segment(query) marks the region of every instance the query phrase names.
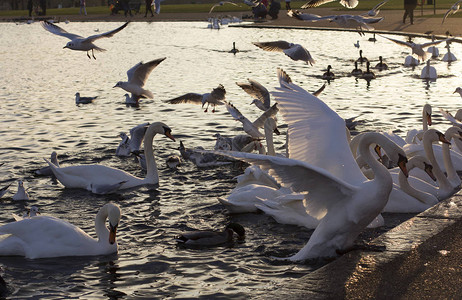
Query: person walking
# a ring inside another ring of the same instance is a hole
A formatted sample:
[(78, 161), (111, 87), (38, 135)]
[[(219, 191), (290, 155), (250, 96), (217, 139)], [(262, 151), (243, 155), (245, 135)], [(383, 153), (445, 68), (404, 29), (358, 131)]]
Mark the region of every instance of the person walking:
[(291, 0), (285, 0), (286, 9), (287, 11), (291, 10), (291, 5), (290, 7)]
[(403, 17), (403, 23), (404, 25), (407, 17), (408, 15), (410, 19), (410, 24), (413, 24), (414, 14), (414, 10), (417, 6), (417, 0), (404, 0), (404, 9), (405, 11)]
[(29, 14), (29, 18), (30, 17), (32, 16), (33, 6), (33, 0), (28, 0), (27, 6)]
[(80, 0), (80, 10), (79, 14), (81, 15), (82, 13), (82, 9), (84, 12), (85, 17), (87, 15), (86, 8), (86, 4), (85, 0)]
[(152, 9), (152, 1), (154, 0), (145, 0), (146, 10), (145, 8), (145, 13), (144, 17), (147, 17), (147, 13), (149, 12), (151, 13), (151, 17), (155, 16), (154, 15)]

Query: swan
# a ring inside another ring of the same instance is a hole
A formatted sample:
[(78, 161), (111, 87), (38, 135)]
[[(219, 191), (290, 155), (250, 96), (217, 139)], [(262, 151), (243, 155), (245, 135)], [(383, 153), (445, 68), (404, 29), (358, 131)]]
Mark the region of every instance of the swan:
[(362, 56), (363, 51), (361, 50), (359, 50), (359, 58), (355, 61), (361, 64), (365, 62), (368, 62), (368, 59), (367, 58)]
[(16, 193), (12, 198), (14, 200), (30, 200), (30, 196), (29, 195), (25, 189), (22, 180), (18, 180), (18, 189)]
[(360, 69), (358, 69), (358, 62), (355, 61), (355, 67), (352, 71), (351, 74), (355, 76), (358, 76), (362, 74), (362, 70)]
[(323, 72), (322, 79), (328, 80), (330, 80), (334, 79), (335, 75), (330, 70), (332, 69), (331, 65), (328, 65), (327, 70), (324, 74)]
[(245, 230), (243, 226), (237, 223), (229, 223), (222, 232), (220, 232), (209, 230), (200, 230), (188, 232), (182, 234), (176, 238), (176, 242), (189, 246), (214, 246), (232, 242), (233, 238), (234, 232), (238, 235), (238, 240), (241, 241), (245, 239)]
[[(52, 176), (53, 174), (49, 166), (46, 166), (35, 171), (36, 176), (37, 175), (46, 176)], [(59, 167), (59, 162), (57, 156), (57, 152), (55, 151), (51, 152), (50, 161), (54, 164)]]
[(447, 42), (447, 45), (444, 47), (447, 48), (447, 53), (444, 55), (442, 60), (446, 62), (450, 62), (458, 60), (457, 59), (454, 54), (450, 51), (450, 43)]
[(171, 134), (171, 129), (165, 124), (161, 122), (155, 122), (150, 125), (147, 130), (144, 139), (144, 151), (147, 163), (147, 173), (145, 178), (136, 177), (124, 171), (114, 168), (95, 164), (91, 165), (83, 165), (64, 167), (57, 167), (52, 163), (45, 159), (50, 166), (57, 179), (67, 188), (79, 188), (86, 189), (90, 191), (95, 190), (103, 190), (112, 186), (122, 183), (119, 189), (124, 189), (136, 187), (143, 185), (149, 185), (158, 184), (159, 180), (156, 164), (153, 151), (153, 140), (156, 133), (163, 134), (175, 142), (174, 138)]
[[(94, 239), (77, 226), (71, 224), (66, 221), (50, 216), (37, 216), (6, 224), (0, 227), (0, 234), (9, 236), (0, 241), (0, 256), (23, 256), (29, 259), (69, 256), (87, 256), (106, 255), (117, 252), (118, 248), (116, 240), (116, 232), (121, 216), (120, 207), (112, 203), (106, 203), (98, 212), (95, 219), (95, 230), (98, 238)], [(109, 231), (106, 225), (106, 219), (109, 219)]]
[(376, 75), (371, 71), (370, 70), (370, 63), (368, 60), (366, 63), (366, 71), (364, 72), (363, 73), (361, 77), (364, 79), (368, 80), (375, 79), (376, 77)]
[(405, 57), (404, 66), (409, 67), (414, 67), (420, 64), (420, 61), (411, 55), (409, 55)]
[(436, 80), (437, 78), (437, 73), (436, 68), (430, 65), (430, 60), (427, 60), (427, 62), (426, 66), (422, 69), (420, 78), (423, 79), (432, 80)]
[[(437, 58), (439, 55), (439, 50), (436, 46), (432, 46), (427, 49), (428, 54), (429, 53), (431, 53), (431, 58)], [(435, 37), (433, 34), (432, 36), (432, 41), (436, 40), (435, 39)]]
[(423, 134), (428, 130), (428, 126), (432, 126), (432, 108), (430, 104), (425, 104), (422, 108), (422, 130), (414, 129), (409, 130), (406, 135), (405, 142), (408, 144), (412, 144), (416, 142), (421, 141), (423, 138)]
[(382, 56), (379, 56), (379, 63), (374, 67), (377, 69), (382, 70), (386, 70), (388, 69), (388, 65), (387, 64), (383, 62), (383, 60)]

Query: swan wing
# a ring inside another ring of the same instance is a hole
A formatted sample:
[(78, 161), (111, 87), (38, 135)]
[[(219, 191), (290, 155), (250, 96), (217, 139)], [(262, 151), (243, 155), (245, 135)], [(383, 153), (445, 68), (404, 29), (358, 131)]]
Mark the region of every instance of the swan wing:
[(70, 33), (58, 26), (54, 24), (47, 21), (42, 21), (41, 24), (43, 28), (52, 33), (56, 35), (62, 36), (67, 38), (71, 40), (77, 39), (81, 39), (85, 38), (79, 35)]
[(275, 52), (281, 52), (286, 49), (290, 48), (292, 45), (292, 44), (286, 41), (280, 40), (276, 41), (266, 42), (253, 42), (254, 45), (266, 51)]
[(326, 170), (338, 177), (349, 182), (363, 182), (365, 178), (354, 159), (350, 149), (346, 133), (345, 121), (335, 112), (331, 108), (318, 98), (292, 83), (283, 83), (284, 88), (275, 88), (279, 91), (272, 93), (278, 103), (284, 119), (288, 126), (289, 144), (288, 142), (289, 157), (298, 160), (303, 161)]
[(145, 63), (140, 62), (133, 67), (127, 71), (128, 81), (132, 84), (139, 85), (137, 86), (143, 87), (148, 77), (154, 68), (158, 66), (160, 63), (166, 59), (166, 57), (161, 58), (153, 60), (149, 62)]
[(270, 95), (267, 89), (262, 85), (256, 81), (251, 79), (248, 79), (249, 83), (240, 83), (236, 82), (236, 84), (240, 87), (248, 94), (252, 97), (256, 98), (257, 99), (264, 104), (264, 107), (269, 108), (270, 106)]
[(307, 193), (305, 207), (309, 215), (318, 218), (322, 218), (329, 209), (331, 207), (337, 204), (341, 201), (348, 201), (357, 191), (357, 187), (333, 175), (324, 169), (315, 166), (305, 162), (289, 158), (231, 151), (232, 152), (214, 152), (214, 153), (238, 159), (253, 165), (257, 165), (263, 170), (267, 171), (282, 186), (290, 189), (297, 193)]
[(103, 38), (107, 38), (111, 37), (126, 27), (130, 22), (126, 22), (121, 26), (115, 29), (102, 34), (94, 35), (88, 37), (83, 41), (86, 42), (92, 42), (98, 39)]
[(204, 95), (203, 94), (193, 93), (188, 93), (170, 100), (165, 100), (164, 102), (172, 104), (190, 103), (197, 104), (202, 104), (202, 99)]

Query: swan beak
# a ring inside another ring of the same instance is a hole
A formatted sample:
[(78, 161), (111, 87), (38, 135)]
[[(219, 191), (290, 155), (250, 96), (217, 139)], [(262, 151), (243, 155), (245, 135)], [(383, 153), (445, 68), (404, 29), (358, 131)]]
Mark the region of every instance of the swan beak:
[(436, 178), (433, 173), (432, 169), (433, 169), (432, 165), (428, 164), (424, 162), (425, 167), (424, 169), (425, 171), (429, 176), (432, 180), (436, 182), (437, 179)]
[(406, 165), (407, 161), (408, 163), (407, 157), (403, 156), (404, 155), (399, 154), (398, 165), (401, 170), (406, 177), (407, 178), (409, 176), (408, 171)]
[(175, 138), (171, 135), (171, 133), (167, 131), (166, 133), (165, 131), (165, 135), (169, 138), (175, 142)]
[(441, 132), (438, 132), (439, 140), (440, 141), (443, 143), (450, 144), (450, 143), (446, 138)]
[(374, 150), (380, 159), (382, 159), (381, 148), (380, 146), (376, 144), (376, 147), (375, 145)]
[(116, 239), (116, 237), (117, 225), (113, 226), (113, 225), (109, 223), (110, 228), (109, 241), (109, 242), (111, 245), (115, 243)]
[(430, 127), (432, 125), (432, 121), (431, 116), (430, 114), (427, 114), (427, 123)]

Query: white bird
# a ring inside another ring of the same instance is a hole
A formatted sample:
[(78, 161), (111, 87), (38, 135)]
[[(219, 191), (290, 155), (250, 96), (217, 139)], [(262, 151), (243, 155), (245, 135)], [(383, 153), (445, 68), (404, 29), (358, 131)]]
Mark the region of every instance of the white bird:
[(2, 188), (0, 188), (0, 198), (4, 196), (7, 192), (9, 187), (11, 184), (8, 184), (8, 185)]
[(127, 92), (124, 96), (125, 96), (125, 102), (126, 106), (139, 107), (139, 100), (141, 97), (133, 94), (129, 95)]
[(270, 95), (267, 89), (257, 81), (251, 79), (247, 79), (249, 83), (243, 82), (236, 82), (236, 84), (240, 87), (248, 94), (255, 99), (251, 102), (251, 104), (255, 104), (260, 110), (265, 111), (266, 111), (271, 107), (270, 102)]
[(353, 28), (357, 30), (360, 35), (365, 35), (363, 31), (368, 30), (370, 31), (375, 29), (370, 24), (378, 23), (383, 20), (383, 17), (377, 18), (365, 17), (357, 15), (348, 15), (338, 15), (331, 18), (331, 22), (334, 22), (344, 28)]
[(105, 166), (95, 164), (89, 165), (81, 165), (65, 167), (57, 167), (45, 159), (48, 163), (57, 179), (67, 188), (81, 188), (90, 191), (100, 191), (110, 189), (115, 186), (120, 185), (119, 189), (124, 189), (142, 186), (143, 185), (154, 185), (159, 183), (159, 177), (153, 151), (153, 141), (154, 137), (157, 133), (162, 134), (175, 141), (174, 137), (171, 134), (171, 129), (165, 124), (161, 122), (155, 122), (150, 125), (146, 132), (144, 139), (144, 152), (147, 162), (147, 172), (145, 178), (136, 177), (122, 170)]
[(303, 61), (307, 64), (314, 65), (315, 61), (308, 50), (306, 48), (299, 44), (290, 43), (282, 40), (277, 41), (263, 42), (251, 42), (256, 46), (266, 51), (275, 52), (282, 52), (295, 61), (299, 60)]
[(407, 67), (414, 67), (420, 64), (420, 61), (411, 55), (410, 55), (406, 56), (406, 57), (403, 65)]
[(453, 93), (457, 93), (455, 92), (459, 93), (459, 94), (462, 98), (462, 88), (461, 87), (457, 87)]
[(119, 87), (139, 98), (148, 98), (152, 99), (154, 96), (151, 91), (147, 90), (143, 88), (149, 76), (153, 69), (166, 59), (165, 57), (156, 59), (146, 63), (141, 62), (137, 64), (127, 71), (128, 82), (119, 81), (114, 87)]
[(34, 206), (32, 206), (22, 215), (24, 216), (20, 216), (18, 215), (13, 213), (12, 215), (15, 220), (15, 221), (19, 221), (24, 219), (27, 218), (31, 218), (37, 216), (37, 214), (40, 214), (38, 207)]
[(396, 43), (396, 44), (410, 48), (412, 50), (412, 54), (415, 54), (418, 58), (418, 59), (423, 61), (426, 60), (427, 54), (425, 50), (424, 49), (434, 45), (436, 45), (442, 42), (448, 41), (453, 39), (454, 38), (449, 38), (447, 39), (434, 41), (425, 43), (419, 44), (412, 42), (403, 41), (391, 38), (385, 36), (381, 36), (387, 39)]
[(421, 118), (422, 129), (412, 129), (407, 132), (405, 139), (405, 144), (413, 144), (418, 143), (423, 140), (423, 134), (428, 130), (428, 126), (432, 126), (432, 109), (431, 105), (427, 103), (422, 108), (422, 120)]
[(296, 10), (289, 10), (287, 13), (288, 16), (294, 18), (298, 19), (303, 21), (314, 22), (325, 20), (329, 20), (334, 17), (333, 15), (325, 16), (315, 15), (317, 14), (301, 13), (300, 11)]
[(354, 43), (354, 46), (359, 49), (360, 47), (359, 41), (358, 39), (356, 43)]
[[(44, 167), (43, 167), (35, 171), (36, 176), (37, 175), (48, 176), (52, 176), (53, 174), (50, 167), (48, 166)], [(58, 152), (54, 151), (51, 153), (50, 160), (51, 162), (58, 167), (59, 167), (59, 162), (57, 157), (57, 153)]]
[(121, 141), (118, 146), (116, 150), (116, 156), (131, 156), (132, 153), (139, 151), (145, 135), (147, 129), (150, 124), (147, 122), (135, 126), (129, 130), (130, 137), (124, 132), (120, 133)]
[(88, 104), (94, 102), (92, 101), (99, 97), (98, 96), (90, 97), (81, 97), (79, 92), (78, 91), (75, 95), (75, 102), (78, 107), (80, 103), (81, 104)]
[(447, 45), (444, 47), (447, 48), (447, 53), (444, 55), (442, 60), (446, 62), (450, 62), (458, 60), (457, 59), (454, 54), (450, 51), (450, 44), (451, 43), (447, 42)]
[(188, 160), (194, 163), (198, 167), (213, 167), (218, 166), (227, 165), (231, 163), (230, 161), (223, 161), (220, 156), (210, 153), (204, 153), (204, 148), (200, 146), (193, 149), (186, 148), (181, 140), (179, 150), (181, 155), (183, 159)]
[(223, 85), (220, 84), (218, 87), (213, 89), (212, 92), (203, 94), (195, 93), (188, 93), (170, 100), (165, 100), (164, 102), (172, 104), (179, 104), (186, 103), (201, 104), (202, 108), (207, 102), (207, 106), (204, 112), (207, 112), (210, 104), (213, 107), (212, 112), (215, 112), (216, 105), (222, 105), (225, 103), (221, 100), (225, 100), (226, 91)]
[(221, 1), (218, 3), (213, 5), (210, 10), (209, 13), (209, 15), (213, 11), (215, 7), (219, 6), (223, 6), (225, 4), (229, 4), (239, 7), (241, 6), (233, 2), (229, 1)]
[(436, 80), (437, 78), (437, 73), (436, 68), (430, 65), (430, 59), (428, 59), (427, 62), (426, 66), (422, 69), (420, 77), (421, 79), (432, 80)]
[[(454, 117), (449, 111), (445, 111), (444, 109), (440, 108), (440, 112), (441, 112), (443, 117), (447, 120), (453, 124), (451, 125), (457, 126), (460, 128), (462, 128), (462, 121), (461, 123), (462, 115), (462, 109), (459, 109)], [(456, 89), (456, 91), (454, 93), (458, 91)], [(461, 91), (462, 93), (462, 88)], [(458, 89), (460, 89), (459, 87)]]
[(106, 50), (96, 46), (93, 42), (101, 38), (107, 38), (111, 37), (115, 34), (123, 29), (127, 26), (129, 22), (127, 22), (121, 26), (115, 29), (102, 34), (94, 35), (85, 38), (79, 35), (70, 33), (59, 27), (58, 26), (47, 21), (42, 21), (41, 24), (43, 28), (52, 33), (58, 35), (65, 37), (72, 41), (68, 42), (64, 48), (68, 48), (72, 50), (86, 51), (89, 59), (90, 57), (89, 52), (91, 49), (93, 58), (96, 59), (94, 55), (94, 51), (99, 51), (101, 52)]
[(370, 10), (366, 13), (362, 14), (363, 16), (376, 17), (379, 13), (380, 12), (380, 8), (388, 2), (388, 0), (384, 0), (376, 5)]
[[(436, 46), (432, 46), (428, 48), (427, 47), (427, 52), (432, 54), (431, 58), (437, 58), (439, 55), (439, 51), (437, 47)], [(435, 37), (433, 34), (432, 36), (432, 41), (436, 40), (435, 39)]]
[(12, 199), (15, 200), (30, 200), (30, 197), (26, 190), (25, 191), (24, 185), (22, 180), (18, 180), (18, 189), (16, 193), (13, 197)]
[[(311, 8), (317, 7), (323, 4), (336, 1), (337, 0), (311, 0), (301, 6), (302, 9)], [(341, 5), (347, 8), (354, 8), (358, 5), (359, 1), (357, 0), (339, 0)]]
[(462, 1), (462, 0), (459, 0), (451, 6), (451, 8), (447, 11), (443, 17), (442, 24), (443, 24), (445, 20), (449, 15), (457, 13), (460, 8), (460, 4)]
[[(0, 234), (7, 235), (0, 243), (0, 256), (23, 256), (29, 259), (70, 256), (89, 256), (106, 255), (118, 252), (118, 246), (116, 240), (116, 232), (121, 216), (120, 208), (116, 204), (108, 203), (103, 206), (98, 212), (95, 219), (95, 228), (97, 239), (90, 236), (77, 226), (73, 225), (66, 221), (50, 216), (37, 216), (6, 224), (0, 227)], [(105, 223), (108, 218), (109, 224), (109, 230)]]

